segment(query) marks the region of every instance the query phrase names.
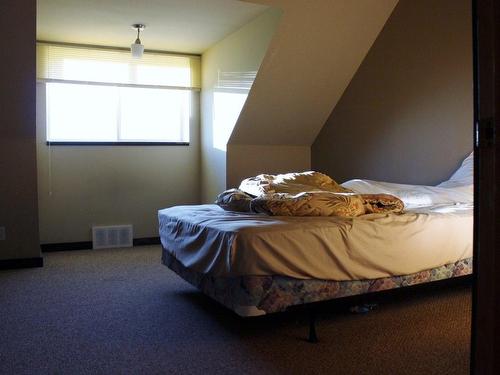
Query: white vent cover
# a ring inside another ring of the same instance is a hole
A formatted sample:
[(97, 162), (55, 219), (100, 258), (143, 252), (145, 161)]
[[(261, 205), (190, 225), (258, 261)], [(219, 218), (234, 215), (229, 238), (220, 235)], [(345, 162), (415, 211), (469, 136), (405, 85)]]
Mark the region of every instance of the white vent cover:
[(93, 249), (111, 248), (122, 247), (133, 247), (133, 225), (115, 225), (113, 226), (92, 226), (92, 235)]

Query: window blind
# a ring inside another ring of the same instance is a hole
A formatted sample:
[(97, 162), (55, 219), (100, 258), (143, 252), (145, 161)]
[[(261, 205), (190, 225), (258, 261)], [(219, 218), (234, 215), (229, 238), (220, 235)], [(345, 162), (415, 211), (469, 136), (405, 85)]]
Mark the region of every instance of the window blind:
[(217, 89), (230, 89), (250, 91), (257, 74), (257, 71), (246, 71), (234, 72), (220, 71), (219, 69), (218, 74)]
[(129, 86), (149, 86), (182, 89), (200, 89), (201, 85), (200, 78), (200, 56), (180, 55), (152, 52), (145, 52), (142, 58), (138, 59), (133, 58), (128, 50), (110, 49), (84, 46), (60, 45), (45, 43), (37, 43), (37, 79), (54, 82), (63, 81), (77, 83), (84, 83), (107, 84)]

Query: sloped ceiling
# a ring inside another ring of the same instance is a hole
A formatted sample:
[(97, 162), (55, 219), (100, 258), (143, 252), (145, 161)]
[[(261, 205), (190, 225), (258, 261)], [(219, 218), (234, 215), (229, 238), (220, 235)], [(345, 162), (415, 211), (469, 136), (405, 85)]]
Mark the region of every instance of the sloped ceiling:
[(265, 11), (267, 6), (234, 0), (37, 0), (37, 39), (40, 40), (124, 47), (129, 47), (135, 38), (135, 31), (129, 26), (134, 23), (147, 24), (142, 39), (147, 49), (151, 49), (200, 54), (212, 45)]
[(229, 144), (266, 145), (311, 145), (346, 88), (399, 0), (317, 0), (313, 1), (293, 0), (257, 0), (262, 4), (281, 7), (284, 12), (282, 20), (270, 45), (248, 98), (230, 138)]

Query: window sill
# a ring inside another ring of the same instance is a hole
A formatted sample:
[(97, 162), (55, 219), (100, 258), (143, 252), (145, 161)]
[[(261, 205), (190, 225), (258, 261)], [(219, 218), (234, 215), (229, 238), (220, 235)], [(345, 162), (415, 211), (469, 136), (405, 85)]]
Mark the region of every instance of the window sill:
[(136, 142), (132, 141), (128, 142), (89, 142), (67, 141), (47, 141), (45, 145), (56, 146), (188, 146), (191, 144), (188, 142)]

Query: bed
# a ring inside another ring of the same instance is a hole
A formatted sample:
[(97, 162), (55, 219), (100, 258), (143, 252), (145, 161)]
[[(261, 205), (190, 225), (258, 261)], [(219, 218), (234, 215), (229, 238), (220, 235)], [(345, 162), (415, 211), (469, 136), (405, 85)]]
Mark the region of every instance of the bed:
[(405, 185), (365, 180), (350, 180), (341, 185), (360, 194), (393, 194), (404, 202), (405, 212), (401, 214), (387, 213), (372, 213), (351, 218), (325, 217), (270, 216), (260, 213), (227, 211), (216, 205), (179, 206), (160, 210), (158, 214), (162, 252), (162, 263), (207, 295), (243, 317), (256, 316), (283, 311), (293, 306), (415, 285), (472, 274), (473, 191), (472, 178), (472, 153), (450, 179), (436, 186)]

